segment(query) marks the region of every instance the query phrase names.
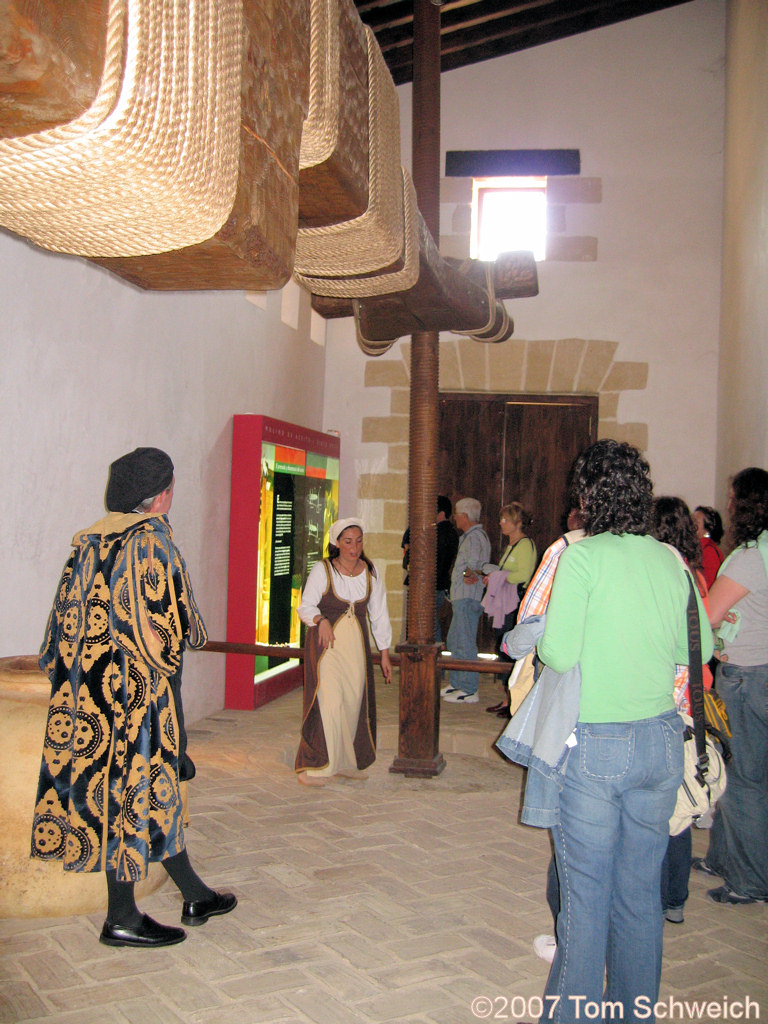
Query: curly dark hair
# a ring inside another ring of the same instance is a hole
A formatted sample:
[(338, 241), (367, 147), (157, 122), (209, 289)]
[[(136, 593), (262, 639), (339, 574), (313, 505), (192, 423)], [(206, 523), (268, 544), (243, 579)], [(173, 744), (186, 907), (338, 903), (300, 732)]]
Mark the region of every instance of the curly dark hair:
[(696, 506), (695, 512), (701, 512), (703, 517), (704, 528), (706, 532), (715, 544), (719, 544), (722, 539), (724, 532), (722, 520), (719, 512), (714, 507), (704, 506)]
[(756, 541), (760, 534), (768, 528), (768, 472), (760, 468), (751, 467), (738, 472), (731, 482), (732, 493), (730, 532), (735, 545)]
[(702, 561), (702, 550), (697, 534), (696, 526), (686, 503), (678, 497), (663, 496), (655, 499), (652, 506), (650, 531), (653, 537), (676, 548), (691, 569), (700, 569)]
[(579, 456), (574, 466), (569, 493), (575, 500), (583, 515), (585, 532), (589, 535), (603, 533), (644, 535), (648, 533), (653, 491), (649, 465), (634, 446), (611, 439), (603, 439), (590, 446)]

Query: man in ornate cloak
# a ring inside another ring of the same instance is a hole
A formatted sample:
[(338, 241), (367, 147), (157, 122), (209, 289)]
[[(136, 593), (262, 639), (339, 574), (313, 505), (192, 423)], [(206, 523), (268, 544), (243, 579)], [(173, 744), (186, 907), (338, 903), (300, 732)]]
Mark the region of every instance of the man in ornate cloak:
[(77, 533), (59, 584), (40, 654), (40, 667), (51, 679), (52, 689), (32, 833), (32, 857), (62, 860), (65, 871), (106, 871), (109, 908), (99, 941), (112, 946), (162, 947), (184, 940), (184, 929), (162, 925), (136, 909), (133, 883), (146, 877), (149, 861), (161, 861), (184, 897), (181, 923), (195, 926), (236, 907), (235, 895), (211, 891), (192, 869), (185, 848), (180, 781), (193, 776), (195, 767), (187, 756), (180, 688), (184, 646), (202, 647), (208, 639), (183, 558), (175, 544), (167, 516), (173, 499), (174, 473), (171, 457), (157, 448), (138, 448), (112, 463), (106, 495), (108, 514), (88, 529)]

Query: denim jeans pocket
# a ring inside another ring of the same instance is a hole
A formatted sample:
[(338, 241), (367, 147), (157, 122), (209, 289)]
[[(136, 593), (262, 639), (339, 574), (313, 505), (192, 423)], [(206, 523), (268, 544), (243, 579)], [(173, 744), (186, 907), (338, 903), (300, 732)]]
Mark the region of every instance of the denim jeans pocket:
[(623, 723), (581, 724), (578, 729), (578, 745), (580, 770), (585, 777), (597, 781), (619, 781), (627, 775), (632, 762), (634, 743), (634, 731)]
[(717, 669), (716, 684), (717, 692), (723, 699), (732, 698), (739, 686), (741, 678), (741, 670), (738, 665), (725, 662), (720, 662)]
[(734, 663), (721, 663), (718, 669), (717, 682), (718, 693), (722, 696), (728, 709), (729, 704), (741, 703), (745, 714), (754, 714), (764, 725), (768, 725), (768, 664), (749, 666), (740, 666)]

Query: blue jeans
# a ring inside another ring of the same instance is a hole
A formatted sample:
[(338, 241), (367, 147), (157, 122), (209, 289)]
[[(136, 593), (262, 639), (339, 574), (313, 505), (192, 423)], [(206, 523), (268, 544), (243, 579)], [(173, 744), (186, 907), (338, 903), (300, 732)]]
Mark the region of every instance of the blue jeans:
[(560, 909), (557, 922), (557, 950), (545, 991), (545, 1012), (541, 1020), (562, 1022), (654, 1020), (649, 1010), (657, 1000), (661, 973), (663, 919), (660, 910), (660, 873), (669, 838), (668, 825), (683, 774), (683, 721), (674, 710), (654, 718), (626, 723), (577, 724), (577, 745), (569, 753), (560, 800), (560, 824), (552, 829), (560, 891)]
[[(478, 625), (483, 608), (480, 601), (465, 598), (452, 601), (453, 615), (447, 636), (447, 647), (453, 658), (465, 660), (476, 660), (478, 655), (477, 640)], [(461, 671), (449, 673), (449, 684), (453, 687), (471, 694), (477, 692), (479, 687), (479, 676), (476, 672)]]
[(716, 687), (725, 704), (732, 733), (731, 745), (732, 757), (727, 764), (727, 783), (725, 791), (718, 801), (705, 862), (724, 880), (730, 890), (740, 895), (760, 899), (768, 899), (768, 743), (768, 665), (746, 667), (721, 662), (717, 669)]
[[(688, 886), (691, 867), (692, 841), (691, 827), (676, 836), (670, 836), (661, 871), (661, 904), (664, 911), (673, 907), (682, 907), (686, 903), (689, 893)], [(559, 882), (557, 877), (556, 862), (553, 855), (548, 866), (546, 889), (546, 898), (556, 927), (560, 904)]]
[(683, 832), (669, 838), (668, 846), (662, 866), (661, 879), (661, 902), (663, 911), (673, 908), (683, 907), (688, 898), (689, 892), (688, 888), (691, 866), (692, 840), (691, 828), (687, 827)]

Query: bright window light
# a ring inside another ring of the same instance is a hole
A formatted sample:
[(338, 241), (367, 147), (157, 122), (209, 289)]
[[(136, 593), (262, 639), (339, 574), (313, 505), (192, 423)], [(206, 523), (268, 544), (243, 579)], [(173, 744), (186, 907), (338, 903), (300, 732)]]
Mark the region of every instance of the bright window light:
[(474, 179), (473, 184), (471, 258), (492, 261), (502, 252), (526, 250), (533, 252), (536, 261), (544, 261), (546, 248), (547, 209), (546, 192), (547, 180), (544, 176)]

